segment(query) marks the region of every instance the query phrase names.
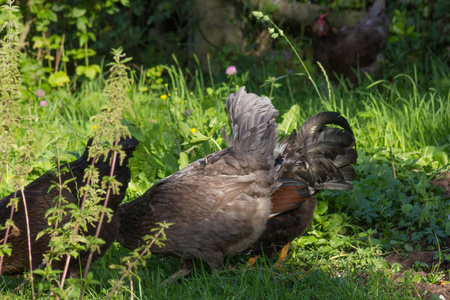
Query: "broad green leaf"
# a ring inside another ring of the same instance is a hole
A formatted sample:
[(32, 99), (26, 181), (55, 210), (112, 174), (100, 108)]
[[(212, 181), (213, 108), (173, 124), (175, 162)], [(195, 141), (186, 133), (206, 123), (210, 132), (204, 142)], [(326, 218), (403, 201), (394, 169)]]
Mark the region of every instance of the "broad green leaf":
[(181, 135), (182, 134), (186, 137), (187, 137), (191, 134), (191, 130), (192, 126), (191, 126), (186, 123), (182, 121), (178, 121), (178, 124)]
[(74, 18), (78, 18), (84, 15), (85, 15), (86, 11), (86, 9), (85, 9), (74, 7), (72, 11), (72, 17)]
[(76, 68), (76, 72), (77, 76), (80, 76), (84, 75), (85, 71), (86, 71), (86, 67), (84, 66), (77, 66)]
[(190, 143), (196, 143), (203, 142), (209, 140), (209, 138), (202, 134), (198, 132), (195, 132), (191, 134), (194, 136), (190, 141)]
[(294, 129), (296, 129), (297, 123), (300, 117), (300, 107), (298, 104), (294, 104), (289, 111), (282, 116), (283, 121), (282, 122), (279, 126), (279, 128), (278, 128), (280, 132), (284, 132), (285, 134), (289, 133)]
[(320, 215), (324, 214), (328, 209), (328, 202), (326, 201), (320, 201), (315, 211), (315, 214)]
[(63, 85), (70, 82), (70, 79), (64, 71), (58, 71), (57, 73), (53, 73), (49, 76), (48, 81), (51, 86), (55, 87), (60, 86), (58, 87), (65, 86)]
[(401, 209), (403, 213), (404, 214), (406, 215), (407, 214), (412, 210), (413, 206), (410, 204), (403, 204), (401, 208)]
[(99, 65), (98, 65), (94, 64), (96, 65), (91, 65), (86, 68), (85, 71), (85, 76), (92, 80), (93, 79), (95, 78), (97, 74), (101, 71)]

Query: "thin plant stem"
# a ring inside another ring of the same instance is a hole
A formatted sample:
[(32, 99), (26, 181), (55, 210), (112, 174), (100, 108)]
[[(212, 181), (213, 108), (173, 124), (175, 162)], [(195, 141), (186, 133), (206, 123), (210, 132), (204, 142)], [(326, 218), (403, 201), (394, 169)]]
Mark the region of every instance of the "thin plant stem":
[(28, 248), (29, 254), (28, 252), (29, 262), (30, 272), (31, 276), (30, 279), (32, 292), (33, 298), (34, 300), (34, 282), (33, 273), (32, 256), (31, 239), (31, 235), (29, 218), (27, 206), (26, 199), (24, 191), (24, 187), (22, 187), (21, 190), (22, 197), (24, 208), (24, 210), (26, 221), (27, 236)]
[(397, 178), (396, 173), (395, 165), (394, 162), (394, 158), (392, 149), (391, 140), (387, 141), (389, 142), (390, 153), (392, 166), (393, 174), (393, 178)]
[(157, 233), (152, 240), (147, 246), (140, 254), (138, 258), (132, 263), (130, 264), (124, 273), (121, 277), (118, 282), (116, 282), (106, 299), (106, 300), (110, 299), (113, 295), (114, 293), (122, 283), (125, 278), (131, 273), (132, 268), (134, 268), (137, 264), (138, 260), (144, 256), (150, 249), (157, 239), (162, 233), (164, 229), (164, 227), (163, 227), (159, 229)]
[[(3, 147), (3, 144), (5, 140), (5, 131), (3, 131), (2, 137), (0, 143), (0, 149), (4, 148)], [(8, 121), (7, 119), (4, 125), (6, 127), (8, 127), (9, 123), (9, 119)], [(1, 176), (0, 178), (0, 183), (1, 181)], [(8, 149), (8, 148), (9, 147), (5, 148)], [(5, 158), (6, 160), (6, 155)]]
[(307, 77), (311, 82), (320, 99), (322, 100), (322, 96), (315, 82), (307, 68), (302, 59), (291, 42), (290, 41), (282, 31), (273, 21), (269, 19), (269, 21), (281, 34), (280, 34), (287, 42), (295, 54), (298, 60), (299, 60), (307, 75)]
[[(9, 148), (7, 144), (5, 151), (4, 162), (2, 165), (2, 169), (0, 175), (0, 184), (1, 184), (4, 172), (6, 165), (6, 161), (8, 154), (8, 152)], [(1, 150), (1, 146), (0, 148)]]

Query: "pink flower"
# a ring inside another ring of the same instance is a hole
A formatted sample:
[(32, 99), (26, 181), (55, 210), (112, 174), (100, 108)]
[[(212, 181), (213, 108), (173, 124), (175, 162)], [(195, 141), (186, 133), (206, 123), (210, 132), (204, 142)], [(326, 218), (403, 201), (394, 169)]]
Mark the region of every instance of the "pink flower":
[(45, 91), (42, 89), (38, 89), (36, 92), (36, 96), (39, 98), (43, 97), (44, 95), (45, 97)]
[(40, 100), (40, 106), (43, 107), (48, 105), (48, 102), (46, 100), (42, 100), (41, 102)]
[(227, 67), (226, 72), (227, 75), (234, 75), (237, 71), (236, 67), (232, 65), (231, 65)]

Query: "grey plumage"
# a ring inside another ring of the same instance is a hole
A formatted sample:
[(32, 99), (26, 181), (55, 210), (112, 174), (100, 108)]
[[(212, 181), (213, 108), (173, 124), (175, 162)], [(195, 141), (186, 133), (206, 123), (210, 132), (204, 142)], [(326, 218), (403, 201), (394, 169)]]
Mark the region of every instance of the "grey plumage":
[(273, 152), (277, 139), (275, 118), (278, 114), (268, 98), (261, 98), (253, 94), (247, 94), (243, 87), (237, 93), (229, 96), (226, 105), (232, 131), (231, 137), (226, 136), (228, 148), (209, 155), (192, 163), (185, 168), (155, 184), (143, 196), (121, 206), (121, 226), (118, 240), (125, 247), (133, 249), (143, 244), (142, 237), (151, 233), (151, 229), (156, 227), (157, 222), (167, 221), (174, 224), (165, 231), (167, 239), (163, 248), (152, 246), (151, 252), (173, 255), (189, 267), (192, 261), (203, 260), (212, 268), (219, 269), (225, 255), (233, 254), (246, 248), (258, 238), (262, 233), (271, 210), (271, 196), (280, 185), (277, 181), (278, 174), (274, 162)]

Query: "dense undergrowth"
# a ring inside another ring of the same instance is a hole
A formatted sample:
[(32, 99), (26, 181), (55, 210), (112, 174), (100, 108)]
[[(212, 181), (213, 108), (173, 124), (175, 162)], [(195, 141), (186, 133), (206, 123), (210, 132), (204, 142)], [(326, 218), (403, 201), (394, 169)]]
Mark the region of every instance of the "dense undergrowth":
[[(230, 258), (221, 272), (212, 272), (207, 268), (200, 268), (192, 275), (166, 287), (160, 284), (178, 269), (178, 263), (170, 258), (155, 255), (135, 271), (138, 277), (128, 277), (120, 288), (117, 297), (145, 299), (201, 298), (352, 299), (410, 299), (414, 292), (413, 282), (408, 276), (397, 282), (391, 281), (392, 270), (382, 258), (393, 251), (407, 253), (417, 250), (434, 251), (444, 265), (450, 262), (450, 249), (440, 249), (440, 241), (450, 236), (450, 201), (441, 188), (433, 186), (430, 181), (449, 169), (450, 135), (449, 67), (444, 60), (426, 51), (426, 63), (416, 64), (412, 61), (388, 67), (385, 79), (374, 82), (363, 78), (360, 87), (350, 90), (344, 87), (330, 91), (319, 72), (312, 72), (319, 89), (314, 88), (299, 61), (288, 62), (275, 58), (247, 69), (237, 64), (238, 73), (233, 75), (201, 73), (200, 68), (188, 69), (180, 67), (174, 55), (172, 65), (160, 65), (149, 68), (133, 69), (130, 73), (132, 78), (129, 93), (133, 114), (126, 115), (122, 120), (132, 135), (139, 139), (140, 144), (130, 163), (132, 177), (125, 201), (130, 201), (143, 193), (156, 182), (182, 168), (191, 162), (226, 146), (220, 130), (227, 122), (224, 105), (227, 95), (236, 91), (239, 86), (246, 85), (249, 92), (270, 96), (275, 106), (280, 110), (279, 129), (282, 138), (315, 113), (327, 110), (338, 111), (346, 117), (355, 133), (359, 158), (356, 166), (357, 174), (352, 191), (321, 191), (313, 224), (306, 234), (293, 242), (288, 258), (280, 268), (262, 258), (252, 268), (246, 265), (247, 258)], [(34, 95), (40, 85), (29, 86), (23, 97), (16, 101), (21, 115), (32, 116), (31, 128), (39, 137), (33, 149), (37, 158), (29, 162), (30, 172), (25, 182), (30, 182), (56, 165), (56, 161), (72, 161), (81, 155), (88, 137), (94, 135), (99, 126), (92, 117), (100, 113), (109, 103), (104, 93), (109, 74), (106, 68), (99, 66), (101, 76), (81, 82), (77, 87), (47, 89), (45, 95)], [(112, 287), (110, 280), (119, 280), (120, 274), (109, 265), (118, 264), (128, 251), (116, 244), (91, 267), (94, 280), (83, 294), (86, 299), (106, 298)], [(20, 161), (12, 156), (5, 167), (0, 193), (2, 197), (15, 191), (14, 170)], [(1, 277), (1, 296), (9, 296), (24, 278)], [(19, 147), (26, 142), (27, 129), (19, 129), (13, 133)], [(29, 298), (33, 294), (28, 283), (11, 298)], [(421, 279), (431, 283), (446, 275), (438, 268), (433, 270), (433, 276)], [(36, 277), (39, 297), (47, 295), (48, 289), (39, 290), (39, 277)], [(277, 40), (282, 47), (288, 46), (284, 40)], [(250, 57), (242, 66), (253, 63)]]

